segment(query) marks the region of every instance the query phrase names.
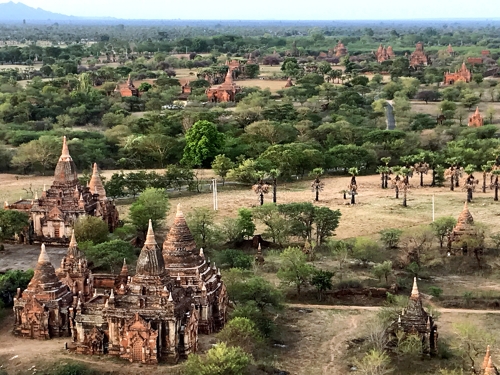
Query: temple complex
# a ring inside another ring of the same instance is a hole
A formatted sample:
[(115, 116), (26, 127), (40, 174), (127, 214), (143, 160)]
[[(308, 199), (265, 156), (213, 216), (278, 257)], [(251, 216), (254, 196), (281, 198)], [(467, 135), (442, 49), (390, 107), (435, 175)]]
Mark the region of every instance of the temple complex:
[(66, 255), (61, 262), (61, 267), (56, 272), (48, 258), (43, 244), (35, 274), (28, 287), (22, 294), (18, 291), (14, 304), (16, 315), (14, 333), (24, 337), (46, 339), (62, 336), (72, 336), (72, 342), (67, 345), (70, 350), (83, 354), (107, 354), (134, 362), (153, 364), (160, 362), (174, 363), (197, 350), (198, 333), (210, 333), (221, 329), (226, 322), (228, 301), (225, 287), (218, 269), (205, 260), (203, 249), (198, 250), (179, 205), (175, 220), (163, 244), (163, 250), (159, 247), (150, 221), (145, 243), (138, 258), (134, 276), (130, 274), (125, 262), (120, 274), (94, 274), (88, 269), (86, 259), (80, 251), (73, 235)]
[(422, 42), (417, 42), (415, 51), (411, 54), (410, 59), (410, 66), (415, 68), (416, 67), (423, 65), (428, 65), (430, 61), (429, 60), (428, 56), (426, 55), (424, 51), (424, 47)]
[(475, 113), (470, 116), (468, 122), (468, 126), (471, 127), (480, 127), (484, 125), (484, 120), (479, 111), (479, 109), (477, 106), (476, 109)]
[(109, 231), (113, 232), (118, 225), (119, 218), (117, 209), (112, 201), (108, 199), (98, 171), (97, 165), (94, 164), (92, 177), (88, 187), (83, 187), (78, 180), (75, 164), (69, 153), (66, 138), (64, 136), (61, 156), (56, 166), (53, 184), (49, 189), (44, 188), (40, 198), (37, 193), (33, 200), (23, 199), (10, 205), (6, 201), (3, 208), (27, 212), (30, 216), (30, 230), (24, 234), (24, 242), (47, 243), (58, 245), (64, 245), (68, 244), (75, 221), (80, 217), (87, 215), (101, 217), (108, 225)]
[(232, 69), (229, 69), (226, 76), (225, 81), (221, 85), (214, 87), (208, 88), (206, 91), (208, 101), (213, 102), (236, 102), (236, 94), (241, 91), (241, 87), (235, 84), (233, 80), (233, 74)]
[(412, 290), (407, 307), (403, 309), (397, 320), (387, 329), (387, 333), (389, 341), (388, 346), (393, 347), (397, 340), (397, 333), (402, 331), (407, 335), (417, 335), (422, 341), (422, 346), (423, 352), (431, 355), (437, 353), (437, 343), (438, 337), (437, 326), (434, 322), (432, 316), (427, 313), (423, 307), (421, 297), (418, 289), (416, 277), (414, 281)]
[(387, 46), (387, 50), (381, 43), (378, 49), (375, 53), (374, 53), (378, 62), (380, 63), (384, 61), (394, 59), (395, 55), (391, 46)]
[(452, 85), (453, 84), (460, 81), (467, 83), (471, 82), (472, 76), (471, 72), (466, 66), (465, 62), (464, 62), (459, 70), (457, 70), (453, 73), (448, 71), (444, 75), (444, 84)]
[(140, 95), (139, 89), (135, 87), (131, 77), (131, 75), (129, 75), (127, 80), (125, 83), (119, 84), (117, 86), (114, 91), (117, 93), (119, 93), (121, 97), (133, 97), (131, 96), (139, 97)]

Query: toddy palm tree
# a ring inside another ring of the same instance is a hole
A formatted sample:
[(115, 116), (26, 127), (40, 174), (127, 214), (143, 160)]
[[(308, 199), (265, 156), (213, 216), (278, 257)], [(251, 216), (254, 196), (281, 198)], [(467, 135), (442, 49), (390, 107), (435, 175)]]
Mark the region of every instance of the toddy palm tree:
[(481, 170), (483, 171), (483, 179), (482, 192), (485, 193), (486, 193), (486, 182), (488, 173), (492, 173), (492, 169), (495, 163), (495, 161), (488, 161), (486, 164), (481, 166)]
[(267, 194), (269, 191), (269, 185), (264, 181), (262, 175), (256, 185), (255, 183), (252, 187), (253, 191), (259, 196), (260, 205), (264, 205), (264, 194)]
[(351, 176), (351, 182), (350, 180), (349, 190), (351, 197), (351, 204), (355, 204), (355, 196), (357, 195), (357, 191), (358, 187), (357, 186), (356, 177), (359, 173), (359, 172), (358, 168), (354, 167), (353, 167), (348, 170), (348, 171)]
[(498, 201), (498, 190), (500, 185), (499, 184), (499, 180), (500, 170), (498, 169), (496, 169), (492, 171), (492, 175), (495, 176), (494, 181), (491, 185), (491, 188), (495, 190), (494, 201)]
[(314, 181), (312, 182), (311, 187), (313, 192), (315, 192), (315, 201), (319, 201), (319, 192), (324, 190), (324, 184), (320, 179), (324, 172), (325, 171), (321, 168), (315, 168), (311, 173), (311, 175), (316, 176)]
[(403, 177), (402, 178), (399, 183), (399, 190), (403, 191), (403, 207), (407, 207), (407, 193), (410, 187), (409, 181), (409, 177), (412, 172), (412, 170), (411, 169), (406, 167), (402, 167), (400, 171)]
[(396, 166), (392, 168), (392, 170), (395, 175), (394, 179), (392, 181), (393, 187), (395, 190), (395, 194), (396, 194), (395, 198), (398, 199), (399, 199), (399, 190), (401, 178), (401, 168), (403, 167), (397, 166)]
[(272, 179), (273, 195), (273, 203), (275, 203), (276, 205), (277, 199), (277, 179), (280, 175), (280, 173), (281, 173), (279, 169), (271, 169), (269, 173), (269, 175)]
[(473, 174), (475, 170), (475, 166), (471, 164), (468, 164), (464, 169), (464, 170), (467, 175), (466, 179), (465, 180), (463, 188), (467, 193), (467, 202), (471, 202), (473, 198), (473, 192), (475, 191), (476, 185), (480, 182), (474, 178)]
[(379, 167), (377, 170), (378, 173), (381, 173), (382, 185), (382, 189), (386, 189), (388, 187), (388, 183), (389, 175), (391, 171), (388, 165), (390, 163), (391, 157), (385, 157), (381, 158), (381, 160), (385, 165)]
[(460, 162), (459, 158), (453, 157), (455, 158), (450, 158), (446, 160), (446, 163), (449, 164), (449, 168), (445, 171), (445, 176), (446, 178), (450, 177), (450, 190), (454, 192), (454, 187), (459, 187), (459, 179), (461, 178), (462, 174), (462, 169), (460, 166)]

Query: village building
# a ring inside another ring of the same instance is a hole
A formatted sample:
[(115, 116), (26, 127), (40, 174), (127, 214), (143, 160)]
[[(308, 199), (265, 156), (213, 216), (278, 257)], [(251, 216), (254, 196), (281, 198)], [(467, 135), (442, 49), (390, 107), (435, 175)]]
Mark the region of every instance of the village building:
[(380, 63), (384, 61), (390, 60), (394, 58), (396, 56), (395, 55), (391, 46), (388, 46), (386, 49), (381, 43), (378, 49), (375, 53), (374, 53), (377, 60)]
[(484, 125), (484, 119), (480, 113), (478, 107), (476, 107), (476, 111), (469, 117), (468, 124), (469, 127), (480, 127)]
[(430, 62), (429, 58), (424, 51), (424, 47), (422, 42), (417, 42), (415, 51), (411, 54), (410, 59), (410, 63), (409, 65), (414, 68), (423, 65), (428, 65)]
[(138, 89), (134, 85), (131, 75), (129, 75), (127, 81), (123, 83), (117, 85), (114, 91), (120, 95), (122, 97), (139, 97), (140, 93)]
[(35, 274), (28, 287), (22, 294), (18, 291), (14, 304), (16, 315), (14, 332), (23, 337), (46, 339), (62, 336), (72, 336), (72, 342), (67, 345), (69, 349), (82, 354), (107, 354), (134, 362), (153, 364), (161, 362), (174, 363), (197, 350), (199, 333), (209, 333), (220, 330), (226, 322), (228, 300), (226, 290), (219, 269), (206, 260), (202, 249), (198, 250), (179, 205), (174, 222), (161, 249), (157, 244), (152, 225), (150, 221), (145, 243), (137, 260), (135, 275), (131, 276), (125, 262), (119, 274), (94, 274), (88, 269), (86, 259), (80, 251), (73, 235), (66, 255), (61, 262), (61, 268), (56, 272), (48, 258), (43, 244)]
[(58, 245), (68, 245), (75, 221), (80, 217), (88, 215), (102, 218), (108, 225), (109, 231), (113, 232), (119, 223), (119, 215), (113, 201), (107, 198), (105, 190), (99, 175), (98, 166), (94, 164), (92, 177), (88, 187), (83, 187), (78, 180), (75, 163), (69, 153), (66, 137), (64, 137), (61, 156), (56, 166), (53, 183), (49, 189), (44, 188), (40, 198), (36, 192), (34, 199), (22, 199), (10, 205), (5, 201), (3, 209), (24, 211), (30, 215), (30, 227), (27, 233), (22, 233), (22, 242), (48, 243)]
[(452, 72), (447, 71), (444, 75), (444, 84), (452, 85), (453, 84), (460, 81), (463, 82), (467, 83), (471, 82), (472, 76), (471, 71), (469, 70), (464, 62), (461, 67), (461, 68), (452, 73)]
[(234, 83), (233, 77), (233, 73), (231, 69), (229, 69), (226, 75), (225, 81), (221, 85), (214, 87), (208, 88), (206, 91), (207, 98), (209, 102), (236, 102), (236, 94), (241, 91), (241, 87)]
[(434, 322), (433, 318), (430, 314), (426, 312), (422, 304), (422, 300), (417, 285), (417, 279), (414, 278), (413, 288), (406, 308), (402, 310), (397, 319), (389, 327), (386, 332), (388, 336), (388, 346), (393, 348), (396, 343), (398, 332), (404, 332), (405, 335), (416, 335), (422, 340), (422, 349), (424, 353), (432, 355), (437, 352), (437, 343), (438, 337), (437, 326)]

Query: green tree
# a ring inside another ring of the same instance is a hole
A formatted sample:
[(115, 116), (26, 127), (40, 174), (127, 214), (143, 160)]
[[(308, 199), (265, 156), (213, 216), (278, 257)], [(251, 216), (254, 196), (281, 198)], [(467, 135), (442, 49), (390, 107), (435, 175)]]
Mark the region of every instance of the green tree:
[(397, 247), (402, 233), (403, 233), (403, 231), (399, 229), (392, 228), (390, 229), (385, 229), (379, 232), (380, 236), (380, 240), (383, 242), (386, 247), (390, 249), (395, 248)]
[(229, 171), (234, 167), (234, 163), (229, 158), (222, 154), (223, 155), (217, 155), (212, 163), (212, 168), (216, 174), (222, 178), (222, 182), (224, 187), (225, 181), (225, 179)]
[(228, 346), (224, 343), (220, 343), (208, 350), (207, 354), (203, 356), (196, 354), (190, 354), (184, 366), (184, 373), (187, 375), (212, 375), (216, 374), (223, 375), (243, 375), (248, 372), (248, 367), (251, 362), (251, 356), (247, 354), (244, 350), (239, 347)]
[(214, 224), (216, 212), (204, 207), (197, 207), (190, 212), (187, 217), (187, 221), (190, 229), (198, 245), (204, 248), (208, 246), (211, 246), (218, 241), (218, 236), (219, 230)]
[(322, 301), (323, 294), (326, 290), (330, 290), (333, 288), (332, 279), (334, 275), (334, 272), (322, 270), (315, 270), (313, 275), (311, 279), (311, 285), (315, 286), (317, 290), (318, 294), (318, 301)]
[(375, 265), (373, 268), (373, 272), (376, 277), (380, 279), (379, 280), (383, 277), (384, 277), (387, 285), (388, 281), (388, 278), (392, 272), (392, 261), (388, 260), (389, 261), (384, 261), (383, 263)]
[(104, 187), (106, 191), (106, 195), (114, 199), (125, 196), (126, 179), (124, 173), (120, 172), (121, 173), (114, 173), (109, 180), (104, 183)]
[(461, 101), (462, 104), (470, 110), (473, 106), (475, 106), (479, 103), (481, 99), (474, 94), (473, 93), (469, 93), (469, 94), (464, 95)]
[(9, 239), (14, 237), (16, 233), (20, 234), (29, 227), (29, 217), (27, 213), (13, 210), (8, 210), (0, 209), (0, 241), (4, 241), (5, 239)]
[(391, 373), (395, 370), (391, 366), (391, 362), (390, 358), (386, 352), (373, 349), (366, 354), (364, 356), (360, 361), (356, 361), (356, 365), (358, 372), (362, 375), (386, 375)]
[(89, 241), (95, 244), (99, 244), (107, 241), (109, 236), (109, 231), (107, 223), (98, 217), (90, 216), (85, 216), (78, 218), (74, 225), (74, 231), (76, 239), (80, 242), (84, 242)]
[(235, 268), (244, 269), (251, 269), (253, 264), (253, 258), (239, 250), (227, 249), (215, 253), (215, 260), (218, 266), (222, 268), (231, 269)]
[(307, 257), (301, 249), (294, 247), (289, 247), (280, 254), (281, 264), (277, 274), (278, 278), (285, 284), (295, 286), (297, 290), (297, 294), (300, 295), (301, 287), (307, 284), (310, 280), (314, 272), (314, 267), (307, 263)]
[(379, 244), (375, 241), (369, 238), (365, 237), (357, 237), (355, 241), (354, 246), (352, 251), (352, 255), (354, 258), (360, 260), (365, 266), (369, 262), (375, 262), (379, 257), (380, 248)]
[(138, 90), (141, 92), (146, 92), (152, 89), (153, 86), (150, 83), (146, 82), (142, 82), (139, 87)]
[(196, 166), (209, 166), (216, 156), (218, 155), (224, 144), (224, 135), (218, 131), (216, 125), (209, 121), (201, 120), (195, 123), (187, 132), (185, 136), (186, 144), (181, 162), (187, 165)]
[(253, 353), (263, 341), (263, 339), (254, 322), (247, 318), (241, 317), (236, 317), (227, 322), (222, 330), (216, 335), (217, 339), (223, 342), (230, 347), (239, 347), (249, 354)]
[(253, 215), (251, 210), (246, 208), (240, 208), (238, 211), (238, 216), (237, 220), (238, 226), (240, 230), (241, 236), (246, 239), (253, 237), (254, 233), (256, 229), (255, 223), (253, 221)]
[(318, 245), (322, 244), (326, 238), (333, 236), (335, 231), (339, 224), (341, 214), (339, 210), (332, 210), (327, 207), (315, 207), (314, 212), (314, 217), (316, 233), (316, 241)]
[(137, 231), (141, 232), (145, 235), (148, 229), (149, 221), (150, 219), (152, 222), (153, 228), (157, 229), (165, 218), (170, 206), (167, 194), (164, 189), (152, 188), (146, 188), (141, 194), (137, 200), (130, 206), (129, 217), (132, 224), (136, 227)]
[(118, 240), (114, 240), (106, 242), (93, 246), (91, 246), (84, 251), (88, 260), (93, 262), (95, 268), (104, 271), (115, 273), (119, 272), (123, 264), (123, 260), (126, 259), (127, 263), (130, 264), (135, 261), (135, 248), (128, 241)]
[(272, 242), (281, 245), (287, 241), (289, 235), (290, 229), (290, 224), (288, 220), (280, 214), (278, 207), (274, 204), (269, 203), (253, 208), (254, 218), (264, 224), (266, 228), (263, 234), (267, 237), (272, 239)]
[(440, 244), (440, 248), (443, 248), (444, 241), (448, 234), (451, 233), (457, 222), (455, 218), (451, 217), (442, 217), (437, 219), (431, 223), (431, 228), (438, 239)]
[(7, 270), (4, 274), (0, 275), (0, 306), (2, 303), (6, 306), (11, 306), (13, 303), (13, 299), (17, 292), (18, 287), (22, 291), (25, 289), (35, 273), (30, 269), (26, 271), (18, 270)]
[(270, 282), (258, 276), (253, 276), (247, 279), (239, 277), (233, 282), (227, 284), (227, 289), (229, 297), (238, 304), (246, 304), (251, 302), (253, 304), (258, 308), (260, 312), (279, 310), (283, 307), (282, 305), (283, 297), (280, 291), (275, 288)]

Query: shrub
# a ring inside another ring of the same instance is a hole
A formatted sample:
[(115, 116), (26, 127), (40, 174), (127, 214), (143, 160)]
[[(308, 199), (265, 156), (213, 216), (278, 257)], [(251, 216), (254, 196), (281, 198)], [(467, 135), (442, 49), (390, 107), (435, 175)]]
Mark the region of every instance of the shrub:
[(339, 290), (352, 289), (358, 289), (362, 288), (362, 283), (358, 280), (346, 280), (340, 282), (335, 285), (335, 289)]
[(216, 253), (215, 258), (216, 264), (219, 264), (221, 268), (231, 268), (250, 269), (253, 264), (253, 258), (249, 255), (243, 253), (242, 251), (230, 249), (220, 251)]
[(185, 365), (185, 375), (212, 375), (216, 374), (227, 375), (240, 375), (245, 374), (252, 358), (239, 347), (229, 347), (224, 343), (220, 343), (209, 350), (206, 355), (202, 356), (195, 354), (189, 355)]
[(79, 218), (76, 222), (74, 226), (75, 236), (78, 241), (91, 241), (95, 244), (99, 244), (105, 242), (108, 238), (109, 233), (108, 226), (101, 218), (92, 216), (85, 216)]
[(98, 372), (91, 369), (86, 365), (82, 363), (76, 362), (68, 362), (70, 363), (65, 363), (58, 366), (56, 368), (52, 374), (55, 375), (97, 375)]
[(398, 245), (402, 232), (402, 230), (398, 229), (386, 229), (379, 232), (380, 236), (380, 240), (383, 242), (387, 249), (388, 248), (396, 248)]
[(442, 295), (443, 291), (441, 288), (435, 286), (431, 286), (429, 289), (429, 292), (433, 297), (438, 298)]
[(247, 318), (243, 317), (237, 317), (230, 320), (217, 335), (218, 339), (224, 342), (229, 346), (242, 348), (246, 353), (252, 353), (262, 341), (262, 337), (254, 322)]

